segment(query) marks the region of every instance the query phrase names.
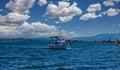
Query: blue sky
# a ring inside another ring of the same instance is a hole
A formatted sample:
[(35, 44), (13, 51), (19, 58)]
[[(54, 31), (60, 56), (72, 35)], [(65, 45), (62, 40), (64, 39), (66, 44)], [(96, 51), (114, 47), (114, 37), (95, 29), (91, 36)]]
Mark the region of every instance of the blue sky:
[(120, 33), (120, 0), (0, 0), (0, 37), (44, 37), (54, 35), (58, 35), (61, 30), (62, 34), (68, 37), (76, 37), (81, 36), (79, 37), (87, 36), (91, 36), (99, 34), (110, 33)]

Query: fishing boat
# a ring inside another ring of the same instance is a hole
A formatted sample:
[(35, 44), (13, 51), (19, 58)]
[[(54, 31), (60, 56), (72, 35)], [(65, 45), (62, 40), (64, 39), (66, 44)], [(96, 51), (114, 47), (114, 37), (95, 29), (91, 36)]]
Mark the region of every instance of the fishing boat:
[(50, 39), (49, 42), (49, 48), (52, 49), (64, 50), (65, 48), (65, 50), (70, 49), (70, 43), (66, 41), (64, 37), (62, 36), (52, 36), (48, 38)]

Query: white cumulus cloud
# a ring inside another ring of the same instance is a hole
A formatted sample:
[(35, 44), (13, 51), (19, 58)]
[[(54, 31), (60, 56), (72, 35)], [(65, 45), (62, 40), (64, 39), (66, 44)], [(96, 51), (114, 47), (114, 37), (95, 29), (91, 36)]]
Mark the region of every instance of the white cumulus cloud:
[(65, 1), (69, 2), (69, 0), (63, 0), (61, 1)]
[(44, 23), (38, 22), (34, 22), (30, 24), (31, 23), (24, 22), (19, 28), (21, 33), (22, 33), (23, 36), (26, 36), (31, 35), (31, 37), (35, 37), (46, 36), (56, 35), (57, 33), (57, 28), (56, 27), (52, 25), (48, 25)]
[(64, 35), (66, 37), (76, 37), (80, 35), (74, 32), (68, 32), (64, 30), (63, 30), (59, 30), (56, 26), (52, 25), (48, 25), (44, 23), (38, 22), (34, 22), (30, 24), (30, 23), (25, 22), (21, 25), (15, 26), (2, 26), (1, 24), (0, 29), (0, 37), (3, 37), (1, 38), (6, 37), (4, 38), (8, 37), (8, 38), (12, 37), (16, 38), (15, 37), (21, 38), (20, 37), (24, 38), (28, 38), (41, 37), (45, 37), (59, 35), (59, 32), (61, 31), (62, 35)]
[(4, 38), (15, 37), (13, 38), (18, 37), (19, 37), (19, 33), (20, 34), (16, 27), (12, 26), (0, 26), (0, 38)]
[(96, 18), (101, 17), (103, 16), (100, 14), (96, 15), (95, 13), (87, 13), (83, 15), (79, 18), (82, 20), (87, 20)]
[(66, 22), (71, 20), (74, 16), (79, 15), (82, 13), (81, 8), (80, 10), (77, 6), (77, 4), (75, 1), (71, 6), (69, 2), (60, 1), (59, 3), (58, 1), (58, 6), (54, 4), (49, 4), (47, 8), (46, 13), (45, 15), (49, 18), (59, 18), (59, 21), (62, 22)]
[(31, 17), (26, 14), (24, 15), (17, 13), (8, 13), (8, 14), (4, 16), (0, 16), (0, 25), (9, 25), (21, 23), (29, 19)]
[(28, 13), (30, 8), (32, 8), (33, 4), (34, 4), (35, 0), (10, 0), (9, 3), (6, 4), (6, 8), (7, 8), (13, 11), (13, 12), (24, 13)]
[(87, 9), (88, 12), (92, 12), (101, 11), (101, 4), (99, 3), (95, 4), (91, 4)]
[(70, 32), (68, 32), (64, 30), (58, 30), (62, 33), (60, 35), (67, 37), (68, 38), (77, 37), (81, 36), (77, 33), (72, 31)]
[(114, 6), (116, 4), (120, 2), (120, 0), (106, 0), (102, 3), (106, 6)]
[(107, 0), (109, 1), (105, 1), (102, 3), (106, 6), (114, 6), (116, 4), (112, 1), (111, 1)]
[(106, 15), (111, 16), (115, 16), (119, 14), (120, 13), (120, 9), (109, 8), (106, 12), (103, 12), (104, 16), (106, 13)]
[(22, 22), (27, 20), (31, 17), (26, 14), (24, 15), (17, 13), (8, 13), (6, 17), (6, 22), (7, 22), (17, 23)]
[(67, 22), (71, 20), (72, 19), (74, 18), (71, 16), (66, 16), (64, 17), (59, 17), (59, 21), (62, 22)]
[(1, 24), (0, 29), (0, 37), (24, 37), (24, 38), (28, 37), (32, 38), (30, 37), (44, 37), (54, 35), (58, 35), (58, 33), (57, 29), (58, 31), (57, 27), (56, 27), (53, 25), (48, 25), (44, 23), (38, 22), (34, 22), (30, 24), (30, 23), (25, 22), (21, 25), (15, 26), (2, 26)]
[(38, 3), (39, 6), (42, 6), (47, 4), (47, 0), (39, 0)]
[[(46, 23), (36, 22), (28, 23), (26, 22), (30, 17), (28, 13), (29, 13), (29, 9), (32, 8), (35, 1), (36, 0), (11, 0), (6, 4), (6, 8), (10, 9), (12, 12), (6, 14), (8, 15), (0, 15), (0, 37), (40, 37), (45, 36), (43, 37), (54, 35), (59, 35), (59, 31), (62, 31), (60, 30), (55, 26), (53, 25), (44, 24)], [(71, 20), (74, 16), (79, 15), (82, 13), (81, 8), (80, 10), (77, 6), (77, 3), (73, 3), (71, 6), (70, 3), (62, 1), (58, 3), (58, 6), (53, 4), (50, 4), (48, 5), (46, 15), (49, 17), (55, 18), (59, 18), (59, 21), (62, 22), (66, 22)], [(64, 32), (65, 36), (73, 37), (74, 36), (78, 36), (78, 34), (74, 32), (68, 32), (64, 30), (63, 29), (63, 34)], [(44, 3), (42, 2), (42, 4), (45, 4), (45, 2)], [(38, 1), (43, 1), (41, 0)], [(44, 0), (45, 1), (46, 1), (48, 0)], [(1, 8), (0, 10), (2, 11)]]
[(120, 0), (109, 0), (107, 1), (112, 1), (118, 3), (120, 2)]

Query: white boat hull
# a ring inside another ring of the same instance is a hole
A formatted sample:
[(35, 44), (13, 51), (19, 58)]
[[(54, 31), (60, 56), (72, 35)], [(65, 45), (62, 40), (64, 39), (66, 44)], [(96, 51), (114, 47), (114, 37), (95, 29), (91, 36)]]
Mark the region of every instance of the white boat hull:
[(120, 46), (120, 41), (119, 40), (117, 41), (116, 39), (115, 43), (119, 46)]
[(64, 49), (62, 50), (66, 49), (64, 50), (71, 49), (69, 46), (69, 44), (67, 45), (59, 45), (49, 44), (49, 48), (52, 49), (56, 49), (60, 50), (59, 49), (61, 50)]

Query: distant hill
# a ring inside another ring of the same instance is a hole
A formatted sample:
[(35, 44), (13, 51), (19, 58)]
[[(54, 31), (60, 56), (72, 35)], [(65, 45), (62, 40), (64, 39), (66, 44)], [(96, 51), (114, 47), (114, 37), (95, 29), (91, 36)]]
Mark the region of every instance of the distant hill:
[(0, 42), (15, 42), (28, 41), (48, 41), (48, 38), (46, 37), (43, 37), (39, 38), (0, 38)]
[(95, 36), (87, 37), (78, 37), (72, 39), (81, 40), (105, 40), (112, 39), (110, 40), (120, 39), (120, 33), (118, 34), (100, 34)]
[(23, 38), (26, 39), (37, 40), (49, 40), (49, 38), (47, 37), (40, 37), (38, 38)]

